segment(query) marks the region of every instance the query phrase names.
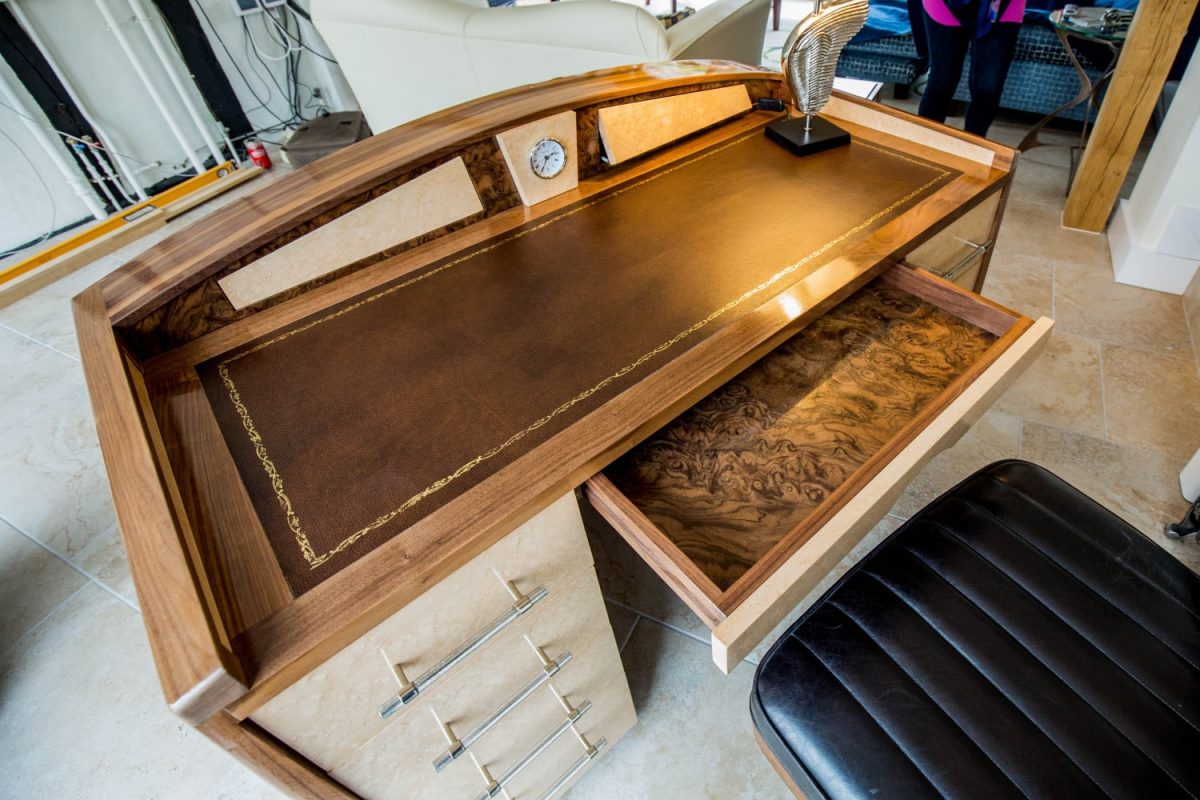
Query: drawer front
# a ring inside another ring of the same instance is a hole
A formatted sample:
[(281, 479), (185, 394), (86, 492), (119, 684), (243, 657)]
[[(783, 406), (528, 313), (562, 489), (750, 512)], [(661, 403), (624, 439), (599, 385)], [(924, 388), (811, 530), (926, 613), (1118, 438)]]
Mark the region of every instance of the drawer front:
[[(611, 687), (601, 693), (590, 711), (563, 734), (558, 736), (519, 773), (503, 783), (507, 794), (514, 800), (549, 800), (560, 797), (600, 758), (604, 757), (636, 722), (632, 702), (621, 698), (617, 689)], [(493, 780), (502, 780), (504, 776), (496, 774), (496, 768), (487, 767)], [(470, 795), (469, 800), (483, 800), (481, 792)]]
[[(561, 593), (581, 571), (591, 570), (591, 557), (574, 495), (567, 494), (254, 712), (250, 718), (327, 770), (378, 732), (423, 705), (424, 697), (465, 663)], [(417, 688), (403, 705), (398, 702), (402, 677)], [(514, 589), (524, 600), (513, 601)]]
[(945, 229), (905, 256), (905, 263), (932, 272), (969, 290), (978, 291), (977, 280), (983, 264), (994, 243), (991, 235), (1002, 195), (1002, 191), (996, 191)]
[(714, 661), (727, 672), (763, 640), (884, 514), (922, 465), (960, 436), (1038, 356), (1053, 324), (1048, 318), (1034, 322), (923, 271), (903, 266), (893, 269), (697, 405), (585, 484), (589, 501), (713, 631)]
[(1053, 324), (1049, 318), (1040, 318), (1008, 348), (1009, 349), (907, 445), (842, 508), (778, 568), (712, 631), (713, 661), (727, 674), (784, 621), (822, 580), (887, 513), (911, 481), (935, 455), (954, 444), (1038, 357), (1047, 343)]
[[(332, 776), (365, 799), (402, 798), (409, 800), (476, 797), (487, 785), (476, 764), (483, 765), (497, 781), (513, 768), (525, 764), (508, 783), (540, 764), (549, 750), (525, 759), (550, 732), (573, 739), (566, 720), (574, 709), (577, 727), (594, 717), (632, 719), (632, 703), (595, 574), (589, 571), (565, 594), (554, 600), (428, 695), (423, 712), (409, 715), (384, 730), (332, 771)], [(543, 665), (528, 643), (538, 644), (551, 660), (567, 661), (542, 682)], [(610, 743), (624, 731), (606, 726)], [(449, 735), (463, 744), (463, 750), (451, 747)], [(446, 759), (452, 750), (458, 750), (458, 758)]]

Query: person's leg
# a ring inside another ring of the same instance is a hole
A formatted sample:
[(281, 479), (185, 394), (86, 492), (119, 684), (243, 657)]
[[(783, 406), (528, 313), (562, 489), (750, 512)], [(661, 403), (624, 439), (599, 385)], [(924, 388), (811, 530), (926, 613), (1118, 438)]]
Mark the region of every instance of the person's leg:
[(918, 76), (928, 69), (928, 46), (924, 19), (925, 15), (922, 0), (906, 0), (908, 15), (918, 62), (917, 67)]
[(919, 107), (920, 116), (939, 122), (944, 122), (948, 114), (954, 92), (960, 79), (966, 54), (971, 41), (971, 30), (963, 26), (949, 26), (938, 23), (925, 14), (926, 35), (929, 60), (928, 78)]
[(971, 46), (972, 62), (969, 77), (970, 101), (968, 105), (964, 127), (967, 132), (985, 136), (996, 115), (1004, 85), (1015, 51), (1020, 25), (1016, 23), (997, 23), (982, 37), (974, 41)]

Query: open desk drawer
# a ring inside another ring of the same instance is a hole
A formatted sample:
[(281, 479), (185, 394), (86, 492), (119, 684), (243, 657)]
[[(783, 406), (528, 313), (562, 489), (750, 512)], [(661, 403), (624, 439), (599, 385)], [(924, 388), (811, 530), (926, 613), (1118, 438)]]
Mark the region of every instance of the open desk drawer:
[(928, 273), (897, 265), (648, 438), (585, 484), (590, 502), (711, 629), (715, 663), (728, 672), (766, 636), (888, 510), (905, 485), (932, 456), (958, 439), (1038, 355), (1053, 323), (1045, 318), (1034, 322)]

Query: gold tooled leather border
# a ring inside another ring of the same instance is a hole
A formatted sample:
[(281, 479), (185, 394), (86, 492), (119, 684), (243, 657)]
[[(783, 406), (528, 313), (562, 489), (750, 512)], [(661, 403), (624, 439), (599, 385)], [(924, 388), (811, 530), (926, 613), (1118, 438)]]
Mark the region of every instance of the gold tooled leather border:
[[(812, 260), (875, 223), (899, 207), (914, 199), (952, 173), (944, 168), (934, 178), (801, 259), (783, 268), (763, 282), (734, 298), (625, 366), (551, 410), (528, 426), (458, 467), (454, 472), (439, 479), (409, 498), (398, 507), (382, 515), (343, 539), (339, 544), (322, 554), (317, 554), (307, 536), (279, 473), (230, 373), (229, 364), (339, 317), (456, 266), (502, 245), (533, 233), (598, 204), (754, 138), (759, 134), (754, 132), (656, 173), (489, 244), (428, 271), (389, 287), (331, 313), (230, 356), (218, 363), (217, 371), (279, 502), (287, 522), (310, 569), (315, 569), (347, 549), (363, 537), (387, 524), (398, 516), (534, 432), (620, 378), (624, 377), (749, 299), (764, 292)], [(925, 168), (933, 165), (857, 140), (855, 144)]]

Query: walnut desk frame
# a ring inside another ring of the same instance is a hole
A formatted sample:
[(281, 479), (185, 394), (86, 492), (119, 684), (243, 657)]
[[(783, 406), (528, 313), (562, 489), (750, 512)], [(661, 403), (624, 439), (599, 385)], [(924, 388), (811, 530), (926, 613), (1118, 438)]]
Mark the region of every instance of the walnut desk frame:
[[(558, 796), (634, 721), (575, 503), (579, 489), (712, 629), (714, 661), (727, 672), (767, 635), (876, 522), (920, 466), (963, 433), (1040, 352), (1052, 322), (1031, 320), (979, 296), (1017, 155), (1011, 149), (841, 94), (824, 111), (855, 135), (850, 149), (802, 163), (765, 144), (761, 128), (779, 115), (752, 109), (754, 99), (783, 96), (780, 74), (723, 62), (690, 62), (610, 69), (489, 96), (383, 133), (306, 167), (168, 238), (75, 298), (76, 325), (105, 464), (161, 684), (170, 708), (286, 791), (301, 798), (485, 795)], [(690, 517), (712, 497), (685, 483), (650, 497), (640, 483), (661, 441), (691, 441), (689, 424), (731, 387), (793, 398), (768, 434), (820, 464), (781, 489), (803, 488), (808, 505), (750, 509), (770, 535), (754, 547), (734, 573)], [(520, 154), (539, 137), (564, 142), (571, 171), (549, 190), (525, 174)], [(877, 395), (862, 359), (881, 359), (924, 387), (903, 402)], [(806, 367), (817, 348), (828, 366), (780, 395), (768, 363)], [(838, 396), (876, 411), (853, 413)], [(665, 509), (683, 516), (679, 535)]]

